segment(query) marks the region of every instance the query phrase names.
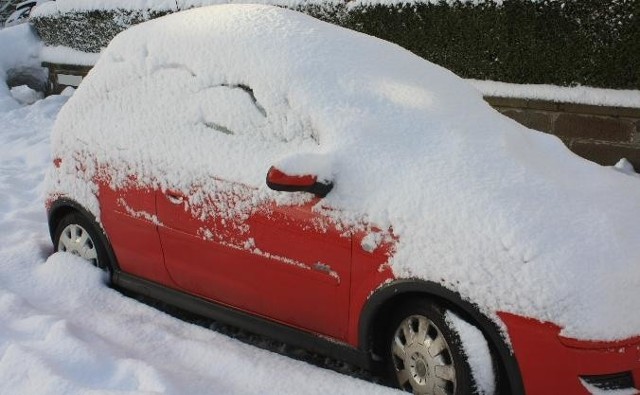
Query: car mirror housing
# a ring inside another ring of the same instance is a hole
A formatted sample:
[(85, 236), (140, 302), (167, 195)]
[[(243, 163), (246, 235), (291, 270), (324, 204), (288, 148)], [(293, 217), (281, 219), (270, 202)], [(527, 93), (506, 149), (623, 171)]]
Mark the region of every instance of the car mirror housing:
[(330, 192), (333, 187), (333, 182), (319, 182), (316, 175), (289, 175), (274, 166), (271, 166), (267, 174), (266, 181), (268, 187), (273, 190), (288, 192), (305, 192), (312, 193), (319, 197), (324, 197)]

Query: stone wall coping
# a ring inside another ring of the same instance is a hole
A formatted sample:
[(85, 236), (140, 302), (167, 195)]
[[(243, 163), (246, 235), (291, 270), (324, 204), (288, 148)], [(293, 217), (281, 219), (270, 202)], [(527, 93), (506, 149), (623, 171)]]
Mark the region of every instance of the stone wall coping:
[(637, 108), (627, 107), (618, 107), (557, 102), (542, 100), (490, 96), (483, 98), (491, 105), (495, 107), (538, 110), (542, 111), (571, 113), (615, 117), (636, 118), (640, 119), (640, 102)]

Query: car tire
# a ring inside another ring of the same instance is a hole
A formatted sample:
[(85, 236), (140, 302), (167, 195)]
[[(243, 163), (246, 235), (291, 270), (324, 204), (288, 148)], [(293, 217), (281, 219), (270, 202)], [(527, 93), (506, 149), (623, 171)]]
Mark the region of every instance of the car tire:
[(428, 299), (419, 298), (407, 301), (392, 313), (389, 327), (387, 331), (387, 369), (388, 379), (398, 387), (406, 391), (427, 395), (438, 394), (455, 395), (474, 394), (474, 387), (472, 373), (457, 332), (445, 319), (445, 309)]
[(60, 251), (72, 253), (88, 261), (93, 265), (110, 274), (112, 273), (113, 264), (110, 260), (105, 239), (103, 234), (98, 225), (93, 221), (78, 212), (72, 212), (65, 215), (58, 223), (55, 229), (54, 238), (54, 252)]

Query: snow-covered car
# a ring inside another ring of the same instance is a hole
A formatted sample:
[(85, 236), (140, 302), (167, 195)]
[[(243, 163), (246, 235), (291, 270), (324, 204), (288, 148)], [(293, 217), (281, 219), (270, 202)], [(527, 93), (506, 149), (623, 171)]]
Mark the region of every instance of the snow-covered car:
[(555, 137), (527, 129), (495, 112), (467, 82), (395, 45), (284, 9), (257, 5), (223, 5), (182, 12), (135, 26), (115, 38), (56, 120), (52, 136), (53, 162), (48, 179), (47, 210), (54, 249), (77, 254), (109, 272), (114, 284), (190, 310), (369, 368), (383, 370), (403, 389), (423, 394), (499, 393), (504, 394), (581, 394), (616, 389), (633, 392), (640, 375), (640, 185), (636, 178), (576, 157)]
[(16, 25), (27, 22), (33, 8), (42, 3), (52, 1), (50, 0), (29, 0), (20, 3), (16, 5), (16, 10), (8, 16), (4, 24), (5, 27), (15, 26)]

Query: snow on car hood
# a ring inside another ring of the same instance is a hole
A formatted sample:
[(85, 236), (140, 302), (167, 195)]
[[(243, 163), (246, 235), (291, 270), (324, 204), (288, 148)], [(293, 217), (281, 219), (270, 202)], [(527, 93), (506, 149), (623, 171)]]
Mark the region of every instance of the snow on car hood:
[[(314, 167), (336, 185), (321, 205), (333, 207), (340, 221), (375, 224), (382, 229), (392, 228), (399, 241), (390, 263), (396, 277), (417, 277), (442, 283), (475, 303), (489, 315), (504, 311), (553, 322), (563, 327), (563, 335), (585, 339), (612, 340), (640, 334), (639, 298), (640, 280), (640, 183), (638, 179), (576, 157), (555, 137), (529, 130), (491, 109), (476, 90), (454, 74), (385, 41), (328, 24), (292, 11), (260, 5), (222, 5), (182, 12), (135, 26), (116, 37), (57, 119), (52, 137), (55, 158), (91, 157), (100, 164), (120, 164), (144, 182), (178, 186), (187, 190), (196, 183), (206, 188), (206, 176), (215, 175), (256, 187), (266, 197), (301, 199), (304, 195), (273, 192), (263, 184), (267, 168), (278, 161), (290, 173), (313, 171)], [(94, 188), (80, 188), (64, 178), (74, 170), (63, 165), (52, 178), (52, 190), (75, 190), (83, 202)], [(111, 182), (118, 184), (127, 176), (115, 173)]]

